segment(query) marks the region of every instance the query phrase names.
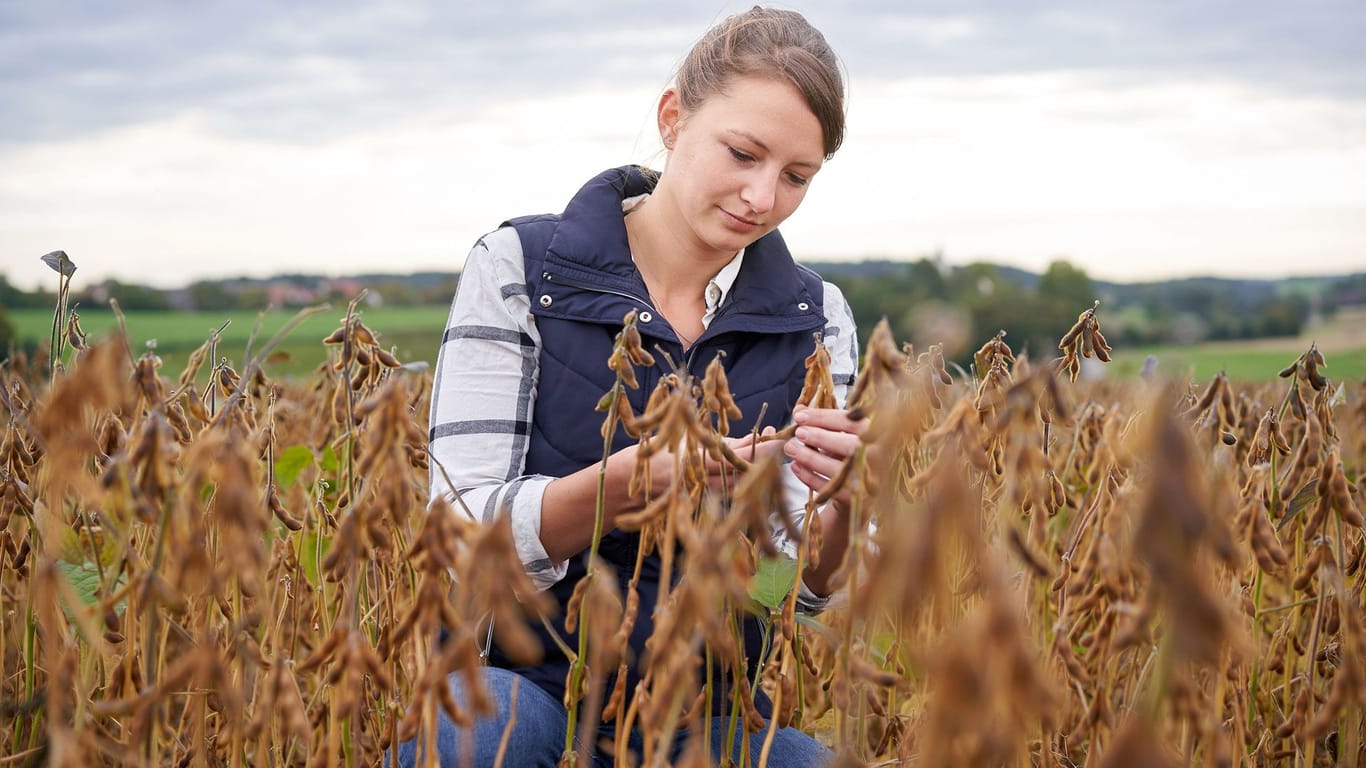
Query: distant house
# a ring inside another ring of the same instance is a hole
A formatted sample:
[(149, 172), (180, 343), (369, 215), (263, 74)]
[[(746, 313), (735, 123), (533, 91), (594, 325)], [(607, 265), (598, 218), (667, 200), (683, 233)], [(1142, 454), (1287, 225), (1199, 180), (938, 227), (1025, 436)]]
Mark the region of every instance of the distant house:
[(266, 295), (270, 306), (280, 307), (285, 306), (303, 306), (317, 302), (318, 293), (315, 289), (289, 281), (271, 281), (265, 287)]

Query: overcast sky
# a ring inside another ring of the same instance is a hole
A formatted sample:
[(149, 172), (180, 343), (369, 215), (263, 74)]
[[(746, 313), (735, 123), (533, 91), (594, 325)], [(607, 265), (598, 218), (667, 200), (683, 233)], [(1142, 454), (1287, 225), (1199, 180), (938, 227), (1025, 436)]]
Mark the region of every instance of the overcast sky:
[[(712, 22), (751, 4), (484, 0), (432, 2), (46, 2), (0, 0), (0, 271), (23, 288), (55, 280), (38, 257), (63, 248), (79, 266), (77, 283), (108, 277), (172, 287), (198, 278), (300, 272), (458, 270), (471, 243), (507, 217), (559, 210), (583, 181), (605, 168), (632, 161), (658, 166), (663, 158), (653, 126), (653, 105), (679, 57)], [(1199, 274), (1272, 276), (1366, 270), (1366, 5), (1361, 0), (1112, 2), (815, 0), (793, 6), (821, 28), (844, 61), (850, 80), (848, 137), (783, 231), (799, 257), (809, 259), (914, 258), (938, 251), (949, 264), (988, 260), (1037, 270), (1062, 257), (1102, 279), (1135, 280)]]

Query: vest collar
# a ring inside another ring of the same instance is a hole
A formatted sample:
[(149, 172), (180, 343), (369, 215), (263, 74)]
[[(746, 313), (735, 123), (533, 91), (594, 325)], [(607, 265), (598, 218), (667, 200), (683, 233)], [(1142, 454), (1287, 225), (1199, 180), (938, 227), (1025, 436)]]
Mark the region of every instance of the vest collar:
[[(579, 281), (591, 281), (607, 290), (643, 297), (647, 292), (632, 259), (621, 206), (623, 199), (652, 191), (659, 177), (655, 171), (638, 166), (626, 166), (606, 171), (586, 183), (567, 205), (548, 244), (545, 265), (548, 270), (564, 270)], [(747, 247), (738, 275), (712, 330), (731, 327), (766, 332), (784, 332), (824, 327), (820, 298), (811, 295), (780, 234), (775, 230)]]

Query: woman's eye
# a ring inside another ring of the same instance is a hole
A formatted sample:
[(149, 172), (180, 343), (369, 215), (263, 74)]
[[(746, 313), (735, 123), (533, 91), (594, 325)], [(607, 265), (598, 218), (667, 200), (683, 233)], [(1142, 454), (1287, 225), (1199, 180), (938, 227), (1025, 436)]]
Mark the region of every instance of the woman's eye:
[(733, 147), (728, 147), (728, 149), (731, 154), (737, 161), (746, 163), (754, 161), (754, 157)]
[(790, 182), (798, 186), (805, 186), (808, 182), (807, 178), (794, 173), (789, 173), (788, 176)]

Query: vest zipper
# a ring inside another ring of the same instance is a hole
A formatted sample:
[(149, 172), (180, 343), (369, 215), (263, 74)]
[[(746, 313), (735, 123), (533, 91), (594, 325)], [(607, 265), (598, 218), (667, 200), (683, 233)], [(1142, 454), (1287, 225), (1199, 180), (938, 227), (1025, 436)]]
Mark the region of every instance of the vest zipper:
[[(667, 322), (649, 300), (630, 293), (605, 288), (585, 282), (563, 277), (557, 277), (548, 272), (542, 272), (542, 279), (547, 282), (555, 282), (584, 290), (618, 296), (637, 302), (650, 310), (652, 314), (660, 319), (674, 334), (681, 346), (682, 339), (674, 329)], [(706, 335), (706, 328), (704, 332), (688, 351), (690, 364), (692, 353), (697, 347), (702, 337)]]
[(604, 288), (600, 286), (562, 277), (557, 277), (548, 272), (543, 272), (542, 277), (547, 282), (556, 282), (576, 288), (623, 297), (642, 304), (656, 314), (658, 312), (647, 299), (629, 293)]

